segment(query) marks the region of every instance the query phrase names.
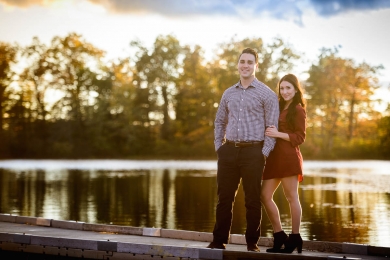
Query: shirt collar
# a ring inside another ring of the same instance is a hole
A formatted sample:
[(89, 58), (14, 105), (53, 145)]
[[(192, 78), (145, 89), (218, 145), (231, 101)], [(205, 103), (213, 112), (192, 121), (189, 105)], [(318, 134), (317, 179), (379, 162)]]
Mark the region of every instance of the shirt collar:
[[(257, 88), (259, 85), (259, 80), (255, 77), (252, 82), (248, 87), (249, 89), (249, 87), (253, 87)], [(241, 86), (241, 82), (240, 80), (236, 83), (235, 87), (236, 85), (236, 89), (238, 87), (243, 88), (242, 84)]]

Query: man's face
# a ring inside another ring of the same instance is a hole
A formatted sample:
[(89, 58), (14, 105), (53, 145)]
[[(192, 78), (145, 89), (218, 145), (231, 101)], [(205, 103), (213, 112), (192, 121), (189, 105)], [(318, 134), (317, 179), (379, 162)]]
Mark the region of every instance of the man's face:
[(238, 64), (238, 71), (241, 77), (244, 78), (249, 78), (255, 75), (255, 70), (257, 69), (258, 65), (255, 61), (255, 56), (251, 54), (247, 53), (243, 53), (240, 58)]

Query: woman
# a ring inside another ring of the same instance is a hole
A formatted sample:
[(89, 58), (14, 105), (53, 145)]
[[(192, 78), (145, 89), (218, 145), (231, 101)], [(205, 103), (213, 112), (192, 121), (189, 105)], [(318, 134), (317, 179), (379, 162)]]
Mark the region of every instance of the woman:
[[(305, 140), (306, 130), (306, 113), (305, 111), (306, 103), (303, 97), (303, 92), (299, 82), (296, 76), (292, 74), (288, 74), (281, 78), (278, 84), (279, 107), (280, 111), (279, 122), (279, 130), (274, 126), (267, 127), (265, 135), (276, 138), (276, 146), (267, 159), (263, 175), (263, 179), (261, 195), (261, 199), (273, 228), (274, 244), (273, 248), (268, 248), (266, 252), (292, 253), (296, 247), (299, 254), (302, 250), (302, 239), (299, 232), (302, 212), (298, 191), (299, 182), (303, 181), (302, 164), (302, 156), (299, 147)], [(279, 211), (273, 199), (273, 194), (281, 183), (285, 196), (289, 203), (292, 222), (292, 233), (287, 237), (286, 233), (282, 229)], [(281, 248), (284, 243), (284, 249)]]

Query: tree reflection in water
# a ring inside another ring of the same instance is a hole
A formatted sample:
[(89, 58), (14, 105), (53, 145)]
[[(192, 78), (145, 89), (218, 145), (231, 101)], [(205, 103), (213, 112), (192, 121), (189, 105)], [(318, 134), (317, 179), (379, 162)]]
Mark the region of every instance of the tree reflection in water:
[[(124, 225), (143, 227), (157, 227), (175, 229), (212, 232), (215, 219), (215, 207), (217, 202), (216, 189), (216, 170), (189, 170), (167, 169), (133, 170), (76, 170), (64, 169), (30, 170), (0, 169), (0, 212), (28, 216), (36, 216), (55, 219), (75, 220), (93, 223)], [(362, 243), (377, 246), (388, 246), (386, 241), (390, 241), (390, 192), (384, 188), (390, 181), (390, 174), (372, 176), (366, 174), (359, 177), (350, 172), (332, 170), (310, 169), (299, 189), (303, 213), (301, 233), (304, 239), (326, 241)], [(240, 186), (234, 207), (232, 234), (245, 234), (246, 221), (243, 191)], [(290, 217), (288, 204), (279, 187), (274, 198), (280, 208), (281, 219), (288, 233), (291, 229)], [(272, 237), (272, 228), (264, 209), (261, 236)]]

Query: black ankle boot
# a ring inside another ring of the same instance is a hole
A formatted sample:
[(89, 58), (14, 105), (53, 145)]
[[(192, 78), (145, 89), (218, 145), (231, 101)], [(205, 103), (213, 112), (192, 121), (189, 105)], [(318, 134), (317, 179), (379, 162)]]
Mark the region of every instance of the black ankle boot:
[(267, 252), (274, 253), (278, 253), (280, 250), (282, 246), (286, 241), (288, 237), (286, 233), (282, 230), (282, 231), (274, 233), (273, 232), (274, 239), (274, 243), (273, 248), (269, 248), (265, 251)]
[(302, 250), (303, 241), (299, 233), (297, 234), (289, 234), (289, 236), (286, 242), (285, 243), (285, 247), (278, 252), (282, 253), (292, 253), (296, 247), (299, 254), (300, 252), (301, 254)]

